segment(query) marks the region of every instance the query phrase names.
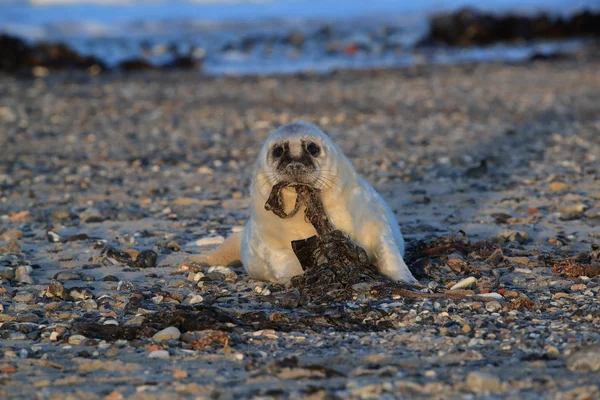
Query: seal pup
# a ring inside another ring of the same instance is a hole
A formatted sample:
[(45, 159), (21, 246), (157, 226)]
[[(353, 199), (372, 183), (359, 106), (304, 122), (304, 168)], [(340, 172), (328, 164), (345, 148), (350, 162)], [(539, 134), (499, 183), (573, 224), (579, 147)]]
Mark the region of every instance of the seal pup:
[(366, 251), (370, 262), (382, 273), (392, 279), (409, 283), (416, 282), (403, 259), (405, 245), (397, 220), (383, 199), (372, 186), (358, 175), (351, 163), (329, 137), (316, 126), (306, 122), (299, 121), (279, 127), (268, 137), (260, 151), (255, 167), (251, 187), (250, 219), (242, 231), (231, 235), (219, 248), (206, 254), (190, 257), (185, 261), (211, 265), (225, 265), (241, 261), (251, 278), (287, 284), (293, 276), (302, 274), (303, 270), (292, 248), (291, 241), (309, 238), (317, 233), (312, 224), (305, 220), (304, 205), (294, 214), (297, 192), (291, 187), (284, 187), (281, 194), (286, 212), (293, 215), (288, 218), (282, 218), (267, 210), (265, 205), (275, 185), (290, 184), (306, 185), (319, 190), (324, 209), (334, 227), (343, 232)]

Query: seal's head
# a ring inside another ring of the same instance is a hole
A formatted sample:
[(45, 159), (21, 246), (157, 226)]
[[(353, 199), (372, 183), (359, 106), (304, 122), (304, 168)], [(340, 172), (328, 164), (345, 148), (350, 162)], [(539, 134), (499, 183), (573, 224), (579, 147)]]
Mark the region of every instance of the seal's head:
[(333, 162), (335, 158), (331, 156), (336, 149), (331, 141), (320, 129), (313, 125), (305, 122), (295, 122), (280, 127), (271, 134), (265, 143), (259, 156), (259, 173), (271, 187), (285, 182), (290, 185), (299, 184), (308, 186), (318, 189), (324, 189), (332, 185), (332, 178), (335, 174), (335, 166)]

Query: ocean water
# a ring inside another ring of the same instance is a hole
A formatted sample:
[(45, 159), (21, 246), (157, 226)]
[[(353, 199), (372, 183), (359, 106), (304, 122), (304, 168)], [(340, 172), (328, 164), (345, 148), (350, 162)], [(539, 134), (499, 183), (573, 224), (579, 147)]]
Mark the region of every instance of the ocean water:
[[(155, 0), (151, 1), (119, 0), (74, 1), (70, 0), (0, 0), (0, 32), (14, 34), (31, 41), (51, 41), (64, 42), (82, 53), (98, 56), (112, 66), (130, 58), (144, 58), (154, 63), (163, 63), (173, 58), (174, 54), (189, 55), (202, 61), (204, 74), (254, 74), (291, 73), (301, 71), (327, 72), (339, 68), (356, 68), (398, 66), (427, 62), (445, 63), (495, 59), (518, 61), (536, 53), (566, 52), (575, 50), (581, 43), (577, 41), (529, 43), (511, 46), (501, 45), (476, 49), (442, 49), (432, 52), (415, 52), (414, 45), (427, 31), (428, 15), (468, 7), (496, 13), (515, 12), (530, 14), (542, 12), (566, 16), (582, 9), (600, 9), (600, 0), (491, 0), (431, 0), (409, 1), (375, 0)], [(305, 41), (302, 50), (289, 45), (284, 39), (291, 32), (302, 35)], [(351, 54), (332, 46), (343, 49), (357, 43), (362, 50)], [(320, 36), (325, 27), (331, 31), (328, 37)], [(387, 29), (384, 39), (382, 32)]]

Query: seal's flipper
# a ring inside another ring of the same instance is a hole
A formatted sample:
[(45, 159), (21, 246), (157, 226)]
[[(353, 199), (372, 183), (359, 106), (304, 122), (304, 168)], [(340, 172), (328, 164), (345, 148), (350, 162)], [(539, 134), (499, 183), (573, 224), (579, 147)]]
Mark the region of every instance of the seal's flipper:
[(236, 232), (232, 234), (217, 248), (209, 252), (197, 255), (190, 256), (185, 260), (184, 264), (190, 264), (190, 263), (209, 266), (224, 265), (222, 266), (237, 265), (241, 265), (241, 242), (243, 231), (241, 232)]

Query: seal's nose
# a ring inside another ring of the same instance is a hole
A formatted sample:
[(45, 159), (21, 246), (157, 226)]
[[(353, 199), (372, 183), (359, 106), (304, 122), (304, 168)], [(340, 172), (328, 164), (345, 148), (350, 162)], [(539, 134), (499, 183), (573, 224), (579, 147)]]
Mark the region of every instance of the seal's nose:
[(290, 162), (286, 167), (286, 171), (291, 174), (297, 174), (304, 170), (304, 166), (302, 163), (298, 162)]

